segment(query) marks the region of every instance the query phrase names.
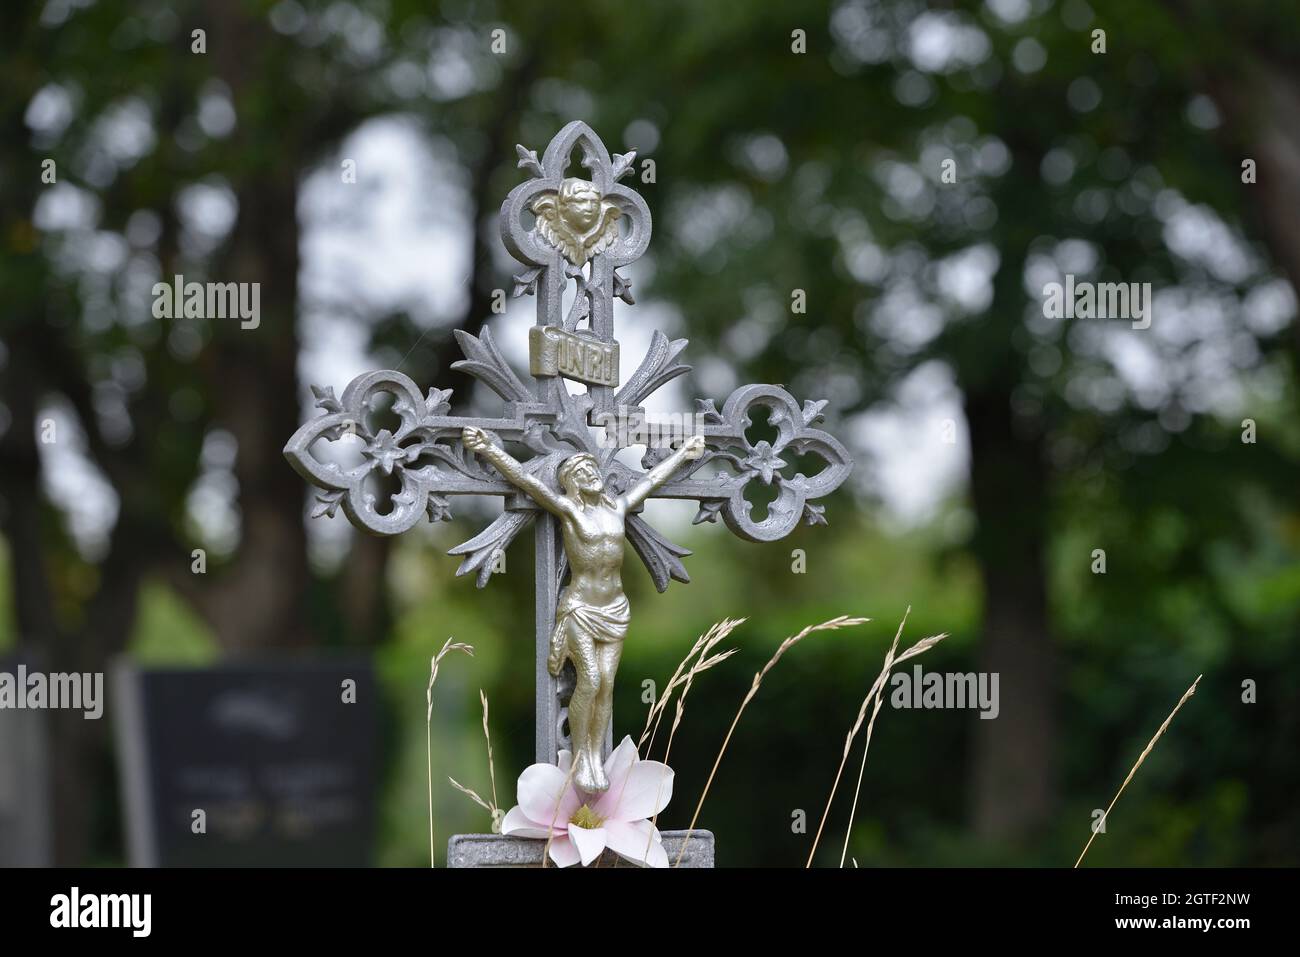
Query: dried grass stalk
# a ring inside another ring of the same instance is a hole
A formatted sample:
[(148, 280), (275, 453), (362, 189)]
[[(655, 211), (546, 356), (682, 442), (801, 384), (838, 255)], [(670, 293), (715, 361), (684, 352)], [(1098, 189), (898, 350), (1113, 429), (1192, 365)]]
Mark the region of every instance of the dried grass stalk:
[(678, 697), (674, 719), (670, 729), (669, 737), (663, 758), (663, 763), (667, 764), (671, 751), (672, 744), (683, 717), (686, 698), (696, 676), (712, 668), (733, 656), (739, 649), (733, 648), (705, 659), (701, 653), (701, 659), (688, 671), (681, 693)]
[[(946, 633), (924, 638), (896, 657), (895, 653), (911, 609), (910, 605), (901, 620), (892, 643), (886, 654), (884, 665), (863, 700), (854, 723), (846, 736), (841, 760), (805, 867), (810, 867), (826, 823), (846, 763), (855, 739), (865, 721), (868, 707), (874, 703), (866, 740), (868, 749), (875, 721), (883, 700), (883, 692), (893, 666), (925, 652), (946, 638)], [(868, 751), (864, 748), (863, 760), (849, 823), (849, 834), (856, 808)], [(847, 848), (848, 837), (846, 832), (845, 853)], [(842, 854), (841, 867), (845, 858)]]
[(475, 803), (491, 814), (493, 813), (493, 807), (472, 789), (460, 783), (448, 775), (448, 780), (452, 786), (470, 798)]
[(482, 725), (485, 737), (492, 796), (490, 811), (492, 815), (492, 833), (500, 833), (501, 813), (497, 801), (497, 793), (495, 783), (494, 758), (489, 729), (489, 704), (486, 694), (480, 688), (480, 696), (482, 707)]
[[(844, 850), (845, 854), (851, 832), (868, 751), (876, 717), (882, 705), (885, 682), (894, 662), (895, 655), (906, 621), (912, 609), (908, 606), (887, 652), (882, 670), (863, 701), (856, 719), (847, 737), (840, 767), (841, 772), (850, 751), (853, 739), (861, 726), (868, 703), (874, 701), (871, 717), (867, 725), (867, 734), (861, 767), (845, 837)], [(819, 826), (806, 866), (810, 867), (838, 784), (840, 771), (836, 778)], [(844, 857), (842, 853), (841, 864), (842, 868)]]
[(462, 652), (473, 657), (474, 650), (472, 645), (455, 642), (450, 636), (438, 653), (431, 658), (429, 681), (426, 690), (426, 758), (428, 793), (428, 810), (431, 868), (436, 867), (433, 819), (432, 784), (431, 729), (431, 719), (433, 704), (433, 689), (443, 657), (452, 651)]
[[(863, 754), (853, 800), (850, 817), (846, 830), (840, 865), (842, 868), (847, 850), (847, 846), (851, 835), (861, 788), (868, 753), (874, 729), (874, 723), (882, 707), (885, 680), (877, 691), (871, 717), (868, 722)], [(892, 662), (892, 665), (923, 653), (948, 636), (946, 632), (922, 640)]]
[(662, 694), (652, 705), (647, 715), (646, 724), (638, 741), (638, 750), (645, 746), (644, 754), (648, 757), (663, 714), (673, 695), (674, 691), (688, 680), (688, 666), (692, 659), (701, 660), (719, 643), (747, 619), (724, 619), (714, 624), (708, 631), (698, 637), (687, 654), (678, 665)]
[(487, 697), (481, 688), (480, 697), (482, 708), (482, 725), (485, 736), (491, 786), (491, 801), (486, 801), (473, 790), (461, 784), (449, 776), (448, 780), (455, 788), (468, 796), (477, 804), (485, 809), (490, 814), (492, 834), (500, 833), (503, 814), (497, 803), (493, 753), (489, 728), (489, 706)]
[[(1114, 797), (1102, 818), (1102, 823), (1107, 820), (1111, 811), (1126, 787), (1151, 751), (1158, 740), (1167, 730), (1174, 717), (1185, 702), (1194, 694), (1203, 675), (1198, 675), (1197, 679), (1192, 684), (1143, 750)], [(1092, 833), (1075, 864), (1074, 868), (1078, 868), (1099, 831), (1095, 824)]]
[[(732, 649), (706, 658), (705, 655), (732, 630), (728, 629), (710, 643), (706, 642), (701, 650), (697, 659), (686, 674), (681, 693), (678, 697), (674, 719), (671, 727), (668, 741), (663, 758), (663, 763), (667, 765), (671, 752), (672, 744), (683, 717), (686, 698), (696, 676), (723, 662), (735, 654), (738, 649)], [(652, 830), (643, 859), (648, 858), (650, 845), (654, 835)], [(662, 781), (656, 794), (656, 805), (662, 793)], [(652, 827), (657, 826), (657, 812), (651, 819)], [(741, 622), (737, 621), (732, 626), (733, 628)], [(647, 749), (647, 759), (650, 751)]]
[(679, 865), (723, 756), (745, 708), (757, 693), (763, 679), (775, 666), (789, 649), (811, 634), (864, 624), (871, 619), (843, 616), (839, 616), (820, 624), (808, 626), (796, 634), (785, 639), (778, 648), (772, 657), (756, 675), (736, 714), (724, 739), (694, 813), (674, 866)]

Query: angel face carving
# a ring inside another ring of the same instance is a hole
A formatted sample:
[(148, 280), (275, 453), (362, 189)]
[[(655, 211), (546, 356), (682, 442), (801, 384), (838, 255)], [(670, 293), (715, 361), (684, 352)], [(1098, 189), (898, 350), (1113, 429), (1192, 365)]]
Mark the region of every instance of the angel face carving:
[(589, 259), (608, 248), (618, 236), (617, 221), (621, 214), (619, 207), (603, 197), (595, 185), (589, 181), (576, 178), (565, 178), (556, 193), (542, 196), (533, 203), (531, 209), (537, 217), (536, 232), (541, 239), (561, 252), (575, 266), (582, 267)]
[(558, 195), (562, 218), (579, 232), (585, 232), (595, 226), (601, 206), (601, 196), (593, 185), (583, 180), (570, 178), (564, 181)]

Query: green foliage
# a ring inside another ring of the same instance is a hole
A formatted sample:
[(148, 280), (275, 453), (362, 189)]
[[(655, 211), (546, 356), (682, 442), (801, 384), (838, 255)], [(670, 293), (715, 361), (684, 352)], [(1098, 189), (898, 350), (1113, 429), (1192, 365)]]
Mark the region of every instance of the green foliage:
[(162, 585), (151, 583), (141, 589), (141, 604), (129, 652), (134, 660), (145, 667), (200, 667), (214, 663), (219, 659), (220, 649), (207, 625), (173, 591)]

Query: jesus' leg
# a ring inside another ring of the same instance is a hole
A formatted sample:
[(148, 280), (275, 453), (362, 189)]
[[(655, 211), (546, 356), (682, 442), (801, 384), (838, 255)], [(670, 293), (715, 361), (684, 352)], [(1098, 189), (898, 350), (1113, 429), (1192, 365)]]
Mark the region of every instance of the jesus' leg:
[[(603, 641), (596, 643), (595, 647), (600, 677), (600, 683), (596, 694), (594, 710), (595, 717), (591, 734), (595, 740), (598, 751), (603, 745), (606, 732), (612, 721), (612, 702), (615, 679), (623, 647), (623, 641)], [(608, 789), (608, 780), (604, 785)]]
[(574, 752), (574, 783), (580, 789), (589, 793), (595, 793), (606, 789), (600, 752), (599, 732), (593, 732), (596, 722), (596, 701), (600, 680), (600, 674), (593, 638), (571, 620), (568, 624), (568, 652), (576, 673), (576, 684), (568, 705), (568, 720)]

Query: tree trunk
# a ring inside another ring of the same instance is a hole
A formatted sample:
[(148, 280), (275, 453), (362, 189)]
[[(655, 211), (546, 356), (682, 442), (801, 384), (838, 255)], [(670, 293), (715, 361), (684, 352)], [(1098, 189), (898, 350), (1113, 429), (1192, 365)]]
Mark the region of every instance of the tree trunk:
[[(1240, 155), (1231, 157), (1239, 164), (1250, 158), (1256, 162), (1256, 178), (1254, 183), (1243, 183), (1241, 188), (1259, 221), (1273, 258), (1296, 290), (1300, 291), (1300, 162), (1300, 127), (1295, 119), (1300, 115), (1300, 73), (1275, 60), (1267, 51), (1256, 51), (1242, 71), (1211, 77), (1210, 93), (1224, 112), (1231, 137), (1240, 145)], [(1296, 354), (1300, 358), (1300, 324), (1295, 324), (1292, 344)]]
[(974, 550), (982, 570), (984, 590), (983, 634), (978, 663), (979, 670), (999, 674), (999, 714), (996, 719), (976, 721), (971, 783), (973, 827), (978, 837), (990, 841), (1020, 841), (1032, 835), (1047, 820), (1053, 799), (1052, 779), (1054, 736), (1055, 665), (1048, 625), (1045, 561), (1046, 470), (1040, 441), (1016, 435), (1009, 389), (995, 387), (967, 394), (965, 406), (972, 447), (971, 492), (978, 523)]
[(307, 592), (310, 577), (303, 520), (304, 485), (283, 459), (282, 447), (299, 425), (296, 327), (299, 229), (297, 215), (297, 162), (287, 157), (282, 174), (252, 176), (240, 191), (238, 220), (217, 281), (260, 284), (260, 318), (258, 327), (243, 330), (235, 320), (214, 320), (216, 347), (211, 350), (216, 427), (227, 429), (237, 442), (236, 473), (242, 534), (237, 554), (217, 579), (206, 611), (222, 646), (231, 651), (304, 647), (313, 643), (308, 619)]
[[(1012, 395), (1022, 379), (1024, 359), (1013, 343), (1022, 332), (1025, 295), (1022, 276), (1032, 234), (1009, 230), (1000, 246), (1001, 264), (993, 280), (994, 297), (982, 320), (959, 327), (968, 340), (957, 344), (957, 373), (964, 400), (971, 450), (970, 492), (977, 523), (972, 549), (980, 567), (983, 585), (983, 611), (978, 670), (998, 675), (999, 716), (995, 719), (975, 721), (968, 789), (972, 830), (981, 841), (1022, 844), (1033, 838), (1050, 814), (1054, 800), (1055, 668), (1047, 605), (1047, 517), (1050, 470), (1044, 454), (1044, 422), (1015, 412)], [(1011, 139), (1015, 168), (1036, 176), (1042, 158), (1036, 145)], [(1014, 171), (1005, 190), (1019, 189)], [(998, 196), (998, 206), (1015, 201), (1009, 196)]]

